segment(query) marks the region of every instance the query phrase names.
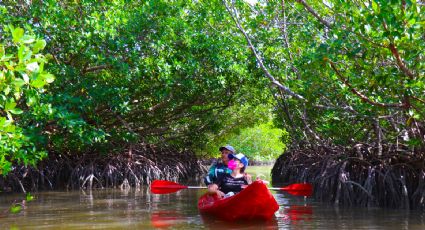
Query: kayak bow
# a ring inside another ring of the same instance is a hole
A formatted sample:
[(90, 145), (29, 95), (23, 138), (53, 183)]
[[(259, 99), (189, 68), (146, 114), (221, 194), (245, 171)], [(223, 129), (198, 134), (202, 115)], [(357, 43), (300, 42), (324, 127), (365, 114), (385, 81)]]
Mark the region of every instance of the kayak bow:
[(268, 220), (272, 218), (279, 207), (275, 199), (265, 184), (260, 181), (255, 181), (236, 195), (222, 199), (215, 195), (206, 194), (201, 197), (198, 202), (198, 208), (202, 214), (212, 215), (224, 220), (231, 221), (241, 219), (245, 219), (250, 220), (254, 219), (261, 220)]

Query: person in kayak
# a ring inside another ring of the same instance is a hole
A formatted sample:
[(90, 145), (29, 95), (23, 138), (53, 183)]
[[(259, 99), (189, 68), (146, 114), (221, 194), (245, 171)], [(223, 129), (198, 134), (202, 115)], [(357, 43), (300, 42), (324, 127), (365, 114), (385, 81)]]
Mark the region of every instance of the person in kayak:
[(231, 173), (233, 171), (232, 170), (228, 168), (229, 156), (231, 154), (235, 154), (235, 150), (232, 146), (228, 145), (218, 148), (221, 153), (221, 160), (212, 164), (208, 172), (208, 175), (204, 178), (204, 182), (208, 187), (210, 189), (217, 190), (218, 188), (217, 183), (216, 185), (217, 179), (221, 177), (227, 173)]
[(243, 188), (252, 183), (252, 179), (250, 175), (244, 173), (246, 168), (248, 165), (248, 159), (244, 154), (240, 153), (238, 154), (230, 154), (228, 159), (232, 159), (228, 163), (228, 167), (233, 171), (229, 174), (225, 174), (220, 177), (217, 181), (218, 189), (212, 188), (208, 188), (209, 193), (216, 194), (220, 197), (226, 197), (231, 196), (241, 191)]

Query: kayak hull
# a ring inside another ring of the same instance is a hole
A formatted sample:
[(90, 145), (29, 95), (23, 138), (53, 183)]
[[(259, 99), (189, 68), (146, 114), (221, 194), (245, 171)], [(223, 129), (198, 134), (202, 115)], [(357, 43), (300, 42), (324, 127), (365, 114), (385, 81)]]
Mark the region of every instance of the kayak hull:
[(274, 213), (279, 209), (279, 207), (275, 199), (268, 189), (266, 185), (260, 181), (255, 181), (250, 185), (239, 193), (233, 196), (227, 198), (221, 199), (214, 195), (205, 194), (201, 196), (198, 202), (198, 208), (201, 213), (211, 215), (223, 220), (232, 221), (240, 219), (251, 220), (268, 220), (274, 217)]

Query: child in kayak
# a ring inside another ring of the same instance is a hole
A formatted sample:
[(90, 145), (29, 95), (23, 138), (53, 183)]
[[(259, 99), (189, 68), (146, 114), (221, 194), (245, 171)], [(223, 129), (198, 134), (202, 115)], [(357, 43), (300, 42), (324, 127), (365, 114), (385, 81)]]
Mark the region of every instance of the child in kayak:
[(208, 188), (209, 193), (216, 194), (220, 197), (227, 197), (235, 194), (241, 191), (247, 185), (251, 184), (252, 182), (251, 176), (245, 173), (244, 174), (245, 170), (248, 165), (248, 159), (244, 154), (241, 153), (237, 154), (229, 154), (229, 159), (231, 159), (228, 164), (228, 167), (233, 171), (229, 174), (225, 174), (220, 177), (217, 181), (218, 189), (212, 188)]

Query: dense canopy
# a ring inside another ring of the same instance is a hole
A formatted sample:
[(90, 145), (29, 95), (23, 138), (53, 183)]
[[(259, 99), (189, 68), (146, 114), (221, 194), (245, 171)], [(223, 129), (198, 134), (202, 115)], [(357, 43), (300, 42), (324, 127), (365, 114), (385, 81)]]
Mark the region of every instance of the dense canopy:
[(425, 38), (424, 28), (425, 6), (421, 0), (403, 1), (374, 0), (366, 1), (236, 1), (232, 0), (214, 1), (121, 1), (5, 1), (0, 7), (0, 96), (0, 174), (6, 174), (14, 164), (34, 164), (48, 154), (120, 153), (138, 143), (166, 144), (184, 148), (203, 148), (211, 135), (219, 135), (221, 130), (231, 131), (253, 124), (265, 115), (255, 109), (256, 105), (274, 106), (275, 123), (289, 132), (292, 147), (303, 148), (307, 146), (365, 146), (378, 155), (393, 149), (409, 152), (418, 152), (424, 149), (425, 84), (424, 76), (425, 62), (424, 58)]

